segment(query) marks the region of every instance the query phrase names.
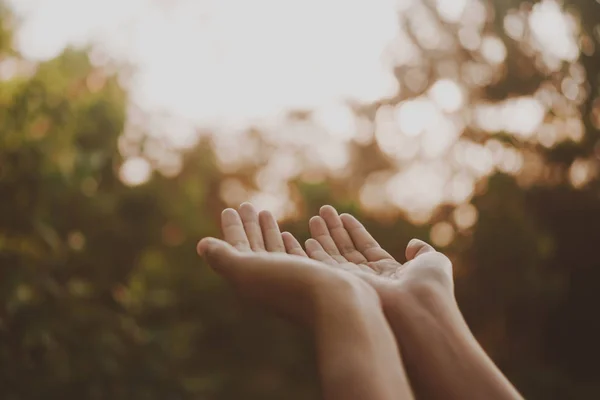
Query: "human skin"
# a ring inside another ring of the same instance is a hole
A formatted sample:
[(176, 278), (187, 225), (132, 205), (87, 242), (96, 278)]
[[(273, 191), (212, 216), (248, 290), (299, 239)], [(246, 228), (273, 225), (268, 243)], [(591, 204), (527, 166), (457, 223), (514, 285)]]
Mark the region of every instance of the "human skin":
[(366, 399), (383, 400), (412, 399), (412, 395), (393, 333), (385, 318), (379, 298), (374, 288), (356, 276), (340, 270), (333, 269), (321, 262), (309, 258), (286, 253), (285, 241), (273, 216), (267, 212), (257, 213), (250, 204), (244, 203), (239, 210), (225, 209), (221, 218), (224, 241), (213, 238), (206, 238), (200, 241), (197, 248), (199, 254), (205, 257), (211, 267), (232, 285), (239, 295), (267, 309), (296, 321), (311, 331), (315, 340), (324, 399)]
[(436, 399), (521, 399), (522, 397), (485, 353), (469, 329), (455, 300), (451, 261), (427, 243), (414, 239), (407, 244), (406, 253), (407, 263), (401, 264), (384, 250), (357, 219), (348, 214), (339, 215), (332, 206), (323, 206), (319, 214), (310, 220), (309, 225), (312, 238), (305, 242), (306, 253), (294, 237), (286, 233), (282, 234), (288, 253), (319, 260), (335, 269), (347, 271), (361, 278), (375, 289), (380, 299), (383, 310), (395, 335), (415, 393), (419, 398)]

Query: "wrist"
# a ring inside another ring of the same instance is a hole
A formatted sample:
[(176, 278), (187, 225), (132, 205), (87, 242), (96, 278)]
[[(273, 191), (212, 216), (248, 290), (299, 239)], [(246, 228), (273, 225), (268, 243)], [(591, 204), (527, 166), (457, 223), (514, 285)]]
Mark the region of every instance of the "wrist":
[(449, 369), (456, 370), (461, 369), (461, 361), (473, 346), (467, 327), (453, 297), (439, 287), (424, 285), (400, 288), (382, 304), (384, 312), (397, 341), (414, 390), (424, 398), (439, 399), (453, 399), (457, 397), (444, 388), (451, 388), (455, 384), (447, 380)]
[(382, 309), (394, 333), (401, 348), (411, 347), (423, 339), (422, 335), (427, 332), (434, 336), (438, 335), (438, 341), (443, 337), (443, 341), (452, 342), (454, 346), (472, 345), (475, 340), (463, 317), (453, 294), (445, 287), (434, 284), (420, 284), (397, 288), (390, 296), (382, 296)]
[(433, 313), (437, 313), (460, 312), (453, 293), (447, 287), (436, 282), (410, 282), (390, 287), (380, 293), (381, 303), (383, 309), (386, 314), (403, 315), (416, 309)]
[(522, 399), (519, 394), (506, 379), (483, 350), (471, 332), (459, 309), (453, 294), (445, 286), (433, 284), (407, 287), (397, 291), (382, 303), (385, 314), (396, 337), (414, 388), (423, 398), (442, 399), (484, 398), (491, 399)]
[(412, 398), (393, 333), (384, 315), (379, 297), (373, 288), (365, 282), (350, 275), (343, 275), (341, 279), (319, 293), (313, 329), (317, 350), (321, 377), (327, 385), (324, 389), (325, 397), (335, 399), (339, 398), (374, 399)]
[(370, 285), (358, 278), (346, 273), (333, 270), (331, 274), (323, 274), (324, 276), (318, 277), (319, 282), (314, 285), (314, 289), (312, 297), (313, 323), (321, 323), (326, 321), (330, 318), (338, 318), (342, 317), (349, 320), (361, 320), (361, 316), (368, 314), (378, 313), (382, 313), (382, 308), (380, 299), (376, 292)]

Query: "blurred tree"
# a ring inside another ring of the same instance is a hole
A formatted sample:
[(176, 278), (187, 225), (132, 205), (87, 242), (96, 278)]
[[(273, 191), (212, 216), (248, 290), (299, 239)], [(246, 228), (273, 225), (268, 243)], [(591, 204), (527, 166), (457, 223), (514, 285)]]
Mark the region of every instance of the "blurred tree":
[[(113, 399), (246, 398), (306, 398), (315, 393), (314, 377), (304, 347), (288, 345), (295, 333), (282, 324), (239, 310), (214, 276), (199, 266), (194, 250), (197, 238), (218, 232), (214, 222), (223, 206), (215, 189), (222, 178), (211, 159), (211, 151), (205, 145), (189, 158), (177, 179), (155, 178), (149, 184), (130, 189), (119, 180), (119, 136), (124, 128), (127, 98), (114, 77), (91, 65), (85, 53), (69, 50), (57, 59), (38, 65), (31, 75), (19, 74), (25, 63), (9, 46), (9, 31), (2, 29), (0, 62), (18, 65), (16, 75), (0, 82), (0, 312), (0, 392), (3, 399), (67, 398)], [(7, 10), (3, 10), (1, 22), (7, 21)]]
[[(286, 325), (238, 304), (221, 282), (198, 262), (194, 249), (197, 238), (216, 234), (220, 209), (261, 188), (259, 177), (283, 149), (260, 131), (248, 134), (257, 150), (248, 162), (225, 167), (214, 142), (206, 140), (180, 155), (155, 138), (133, 134), (126, 117), (128, 101), (115, 76), (91, 64), (85, 52), (69, 50), (56, 59), (33, 66), (11, 47), (11, 18), (7, 9), (0, 8), (0, 71), (0, 96), (0, 396), (5, 399), (65, 398), (116, 399), (314, 399), (318, 390), (308, 340)], [(581, 30), (577, 37), (580, 55), (569, 60), (544, 57), (525, 26), (535, 2), (515, 1), (475, 2), (476, 36), (501, 53), (486, 54), (480, 46), (472, 46), (461, 20), (450, 20), (439, 12), (439, 2), (423, 2), (418, 12), (400, 15), (408, 38), (418, 51), (420, 63), (397, 68), (403, 91), (376, 104), (355, 105), (357, 114), (374, 125), (387, 108), (423, 95), (440, 79), (458, 79), (474, 103), (495, 103), (532, 94), (554, 98), (544, 119), (566, 138), (546, 146), (543, 140), (468, 124), (458, 141), (483, 145), (478, 148), (517, 150), (523, 161), (523, 169), (504, 171), (497, 166), (477, 184), (462, 206), (475, 205), (477, 225), (460, 223), (460, 211), (472, 216), (472, 210), (449, 202), (438, 207), (427, 223), (418, 224), (388, 201), (377, 213), (365, 206), (365, 193), (407, 168), (415, 160), (397, 158), (392, 147), (378, 136), (350, 143), (351, 162), (344, 174), (328, 174), (310, 167), (286, 186), (299, 205), (298, 219), (287, 221), (285, 228), (302, 238), (307, 238), (305, 219), (326, 202), (359, 215), (377, 238), (399, 258), (403, 258), (403, 246), (410, 237), (435, 238), (441, 223), (456, 235), (445, 249), (455, 261), (459, 302), (478, 338), (529, 399), (599, 398), (598, 367), (600, 324), (593, 317), (600, 290), (595, 228), (600, 222), (597, 128), (600, 124), (598, 28), (600, 22), (599, 3), (581, 0), (565, 3)], [(122, 183), (124, 154), (146, 157), (155, 171), (148, 182), (132, 187)], [(446, 39), (434, 46), (418, 30), (420, 17), (433, 21)], [(162, 169), (161, 158), (180, 160), (181, 168), (177, 175)], [(291, 118), (304, 125), (311, 113), (295, 113)], [(577, 136), (578, 122), (583, 123), (583, 135)], [(510, 29), (523, 26), (521, 35)]]

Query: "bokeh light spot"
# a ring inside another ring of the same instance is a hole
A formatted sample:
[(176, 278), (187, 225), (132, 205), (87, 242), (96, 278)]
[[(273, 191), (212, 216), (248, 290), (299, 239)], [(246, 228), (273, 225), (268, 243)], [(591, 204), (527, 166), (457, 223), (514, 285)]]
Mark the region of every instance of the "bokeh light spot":
[(446, 222), (439, 222), (432, 227), (430, 232), (430, 236), (432, 241), (435, 246), (441, 247), (445, 247), (452, 243), (455, 236), (455, 232), (453, 227), (450, 223)]
[(140, 185), (147, 182), (150, 178), (152, 173), (152, 168), (149, 162), (143, 158), (137, 157), (126, 160), (122, 165), (119, 172), (120, 177), (122, 181), (126, 184), (131, 186), (135, 186)]

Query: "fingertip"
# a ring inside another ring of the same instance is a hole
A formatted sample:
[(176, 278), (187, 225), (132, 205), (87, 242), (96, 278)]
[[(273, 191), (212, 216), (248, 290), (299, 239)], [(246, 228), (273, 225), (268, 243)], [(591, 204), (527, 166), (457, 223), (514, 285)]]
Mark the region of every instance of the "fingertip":
[(274, 216), (270, 211), (266, 210), (261, 210), (258, 214), (260, 220), (271, 220), (271, 219), (275, 220)]
[(255, 208), (252, 203), (248, 202), (244, 202), (242, 203), (241, 203), (238, 209), (241, 211), (244, 210), (255, 211)]
[(249, 202), (244, 202), (238, 207), (239, 214), (242, 218), (244, 220), (253, 219), (257, 218), (258, 213), (257, 212), (255, 207)]
[(333, 206), (329, 205), (324, 205), (320, 208), (319, 213), (320, 215), (327, 214), (336, 214), (337, 216), (337, 211)]
[(330, 236), (330, 232), (326, 220), (320, 216), (313, 216), (309, 221), (309, 230), (313, 239), (321, 236)]
[(312, 238), (310, 238), (305, 241), (305, 246), (308, 250), (308, 246), (309, 247), (316, 245), (314, 244), (319, 245), (318, 241)]
[(410, 261), (420, 255), (429, 252), (435, 252), (435, 250), (432, 246), (425, 242), (419, 239), (414, 238), (409, 241), (407, 245), (405, 254), (406, 258)]
[(197, 253), (201, 256), (205, 256), (210, 250), (214, 243), (213, 238), (202, 238), (198, 243), (196, 247)]
[(309, 219), (309, 226), (313, 226), (314, 224), (318, 224), (322, 219), (321, 217), (317, 215), (318, 216), (314, 216)]
[(239, 215), (237, 211), (235, 209), (231, 208), (227, 208), (222, 211), (221, 216), (222, 221), (226, 223), (230, 223), (235, 222), (239, 219)]
[(237, 211), (235, 209), (231, 208), (227, 208), (222, 211), (221, 215), (236, 214), (237, 214)]
[(423, 243), (423, 241), (420, 241), (422, 240), (415, 238), (413, 238), (408, 242), (407, 247), (408, 247), (412, 246), (417, 243)]
[(285, 251), (289, 254), (302, 256), (307, 257), (307, 255), (299, 241), (295, 237), (294, 235), (287, 231), (281, 233), (283, 244), (284, 242)]
[(341, 220), (345, 227), (350, 228), (356, 228), (361, 227), (363, 226), (361, 222), (355, 217), (352, 215), (348, 213), (342, 213), (340, 216)]
[(285, 243), (290, 244), (294, 244), (298, 246), (300, 246), (300, 242), (298, 241), (294, 235), (287, 231), (285, 231), (281, 233), (282, 238), (284, 242)]
[(282, 239), (287, 250), (288, 247), (297, 246), (301, 247), (300, 243), (296, 238), (294, 235), (289, 232), (286, 231), (281, 233)]
[(225, 241), (211, 237), (202, 239), (198, 244), (197, 247), (198, 254), (204, 257), (215, 260), (216, 259), (224, 260), (225, 259), (230, 259), (244, 255), (240, 251), (230, 244)]

